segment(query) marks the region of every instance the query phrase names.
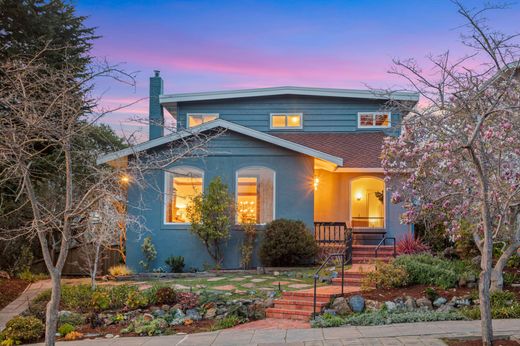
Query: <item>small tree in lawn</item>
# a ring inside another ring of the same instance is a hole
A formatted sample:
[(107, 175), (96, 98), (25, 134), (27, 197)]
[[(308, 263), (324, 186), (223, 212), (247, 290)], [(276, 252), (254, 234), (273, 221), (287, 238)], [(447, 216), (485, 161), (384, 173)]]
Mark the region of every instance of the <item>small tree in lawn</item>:
[(256, 238), (257, 232), (256, 226), (257, 224), (256, 213), (251, 210), (249, 205), (239, 203), (236, 207), (240, 225), (242, 229), (244, 238), (243, 243), (241, 247), (241, 264), (244, 269), (248, 269), (250, 267), (252, 260), (254, 248), (254, 243)]
[(191, 232), (197, 236), (203, 243), (212, 259), (213, 259), (217, 267), (221, 266), (223, 259), (222, 247), (223, 241), (229, 238), (229, 234), (233, 218), (233, 198), (229, 193), (227, 185), (223, 183), (220, 177), (216, 177), (210, 182), (207, 192), (194, 197), (187, 209), (188, 213), (188, 218), (191, 224)]
[[(405, 223), (420, 221), (434, 225), (443, 223), (452, 237), (456, 238), (464, 225), (472, 225), (471, 231), (475, 242), (481, 253), (479, 289), (483, 342), (489, 346), (492, 342), (492, 325), (490, 299), (490, 290), (502, 289), (502, 271), (509, 257), (517, 251), (520, 245), (520, 121), (519, 48), (514, 41), (516, 36), (499, 33), (488, 28), (482, 15), (485, 11), (496, 7), (489, 7), (479, 11), (471, 11), (457, 3), (459, 12), (467, 22), (469, 34), (463, 35), (463, 43), (474, 51), (468, 56), (452, 61), (449, 53), (429, 57), (432, 68), (425, 72), (414, 60), (395, 60), (395, 67), (391, 72), (405, 78), (422, 97), (422, 103), (417, 108), (410, 108), (408, 104), (394, 104), (406, 116), (402, 122), (403, 130), (400, 138), (388, 138), (384, 145), (382, 163), (393, 190), (392, 202), (403, 202), (407, 210), (402, 218)], [(497, 240), (508, 244), (493, 268), (492, 255), (493, 244)]]

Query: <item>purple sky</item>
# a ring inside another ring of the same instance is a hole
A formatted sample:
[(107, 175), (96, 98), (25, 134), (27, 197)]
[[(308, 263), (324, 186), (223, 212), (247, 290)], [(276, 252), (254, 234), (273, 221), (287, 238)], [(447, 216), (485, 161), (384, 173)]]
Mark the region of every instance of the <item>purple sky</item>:
[[(96, 32), (104, 37), (95, 42), (93, 54), (114, 63), (123, 63), (127, 71), (139, 71), (136, 89), (110, 81), (99, 81), (96, 91), (104, 94), (103, 105), (113, 108), (148, 96), (148, 80), (154, 69), (160, 70), (165, 82), (165, 93), (202, 91), (287, 85), (350, 88), (403, 86), (403, 82), (388, 74), (393, 58), (422, 58), (429, 53), (437, 54), (449, 50), (457, 54), (463, 54), (463, 48), (459, 42), (459, 26), (464, 23), (452, 3), (446, 0), (397, 1), (393, 0), (291, 1), (192, 1), (96, 1), (78, 0), (76, 4), (79, 14), (90, 16), (86, 24), (99, 28)], [(131, 131), (139, 127), (128, 122), (128, 117), (147, 115), (147, 99), (130, 107), (112, 114), (104, 120), (117, 130)], [(509, 33), (519, 30), (520, 6), (515, 4), (510, 9), (493, 13), (489, 24)], [(483, 2), (474, 0), (464, 2), (471, 6), (480, 6)]]

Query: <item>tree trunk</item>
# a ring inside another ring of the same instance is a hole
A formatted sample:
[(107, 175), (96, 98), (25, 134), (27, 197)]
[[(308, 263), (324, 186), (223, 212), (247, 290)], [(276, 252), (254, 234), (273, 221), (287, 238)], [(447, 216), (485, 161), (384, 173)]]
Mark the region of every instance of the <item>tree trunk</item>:
[(98, 264), (99, 258), (99, 254), (101, 245), (99, 242), (96, 246), (94, 258), (93, 268), (91, 270), (91, 289), (94, 290), (96, 289), (96, 277)]
[(55, 335), (57, 328), (59, 307), (61, 295), (61, 273), (51, 273), (52, 288), (51, 293), (51, 299), (47, 305), (46, 312), (45, 339), (45, 346), (55, 346)]
[(492, 271), (491, 276), (490, 292), (498, 291), (502, 291), (503, 289), (503, 270), (495, 267)]
[(481, 325), (483, 345), (489, 346), (492, 345), (493, 336), (492, 321), (490, 298), (490, 284), (492, 267), (490, 245), (486, 240), (483, 249), (481, 264), (482, 270), (480, 274), (479, 287), (480, 311), (481, 315)]

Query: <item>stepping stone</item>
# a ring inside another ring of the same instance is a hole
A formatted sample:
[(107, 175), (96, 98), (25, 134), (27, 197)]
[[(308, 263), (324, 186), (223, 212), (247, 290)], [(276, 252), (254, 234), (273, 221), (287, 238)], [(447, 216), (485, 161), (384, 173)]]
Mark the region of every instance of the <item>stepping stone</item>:
[(251, 288), (255, 287), (255, 284), (254, 283), (247, 283), (240, 285), (247, 288)]
[(238, 289), (233, 292), (236, 294), (245, 294), (248, 292), (243, 290), (238, 290)]
[(148, 289), (152, 287), (151, 285), (145, 284), (146, 285), (142, 285), (138, 286), (138, 290), (141, 291)]
[(259, 288), (258, 289), (258, 290), (265, 291), (273, 291), (273, 288), (265, 287), (261, 287)]
[(190, 289), (188, 288), (190, 287), (179, 284), (174, 284), (173, 287), (175, 289), (183, 290), (184, 289)]
[(217, 286), (212, 288), (216, 290), (227, 291), (231, 291), (236, 289), (236, 287), (232, 285), (225, 285), (221, 286)]
[(230, 279), (229, 281), (237, 282), (245, 280), (246, 278), (241, 277), (237, 277), (237, 278)]
[(215, 282), (220, 281), (226, 279), (225, 277), (212, 277), (214, 278), (210, 278), (205, 281), (209, 282)]
[(250, 275), (247, 275), (242, 277), (246, 278), (251, 278), (254, 276)]
[(266, 281), (266, 279), (258, 278), (256, 279), (252, 279), (251, 282), (258, 283)]
[(291, 283), (287, 281), (274, 281), (276, 282), (272, 282), (272, 284), (277, 286), (280, 285), (286, 285)]
[(311, 285), (305, 284), (292, 284), (287, 287), (299, 289), (302, 288), (306, 288), (311, 287)]

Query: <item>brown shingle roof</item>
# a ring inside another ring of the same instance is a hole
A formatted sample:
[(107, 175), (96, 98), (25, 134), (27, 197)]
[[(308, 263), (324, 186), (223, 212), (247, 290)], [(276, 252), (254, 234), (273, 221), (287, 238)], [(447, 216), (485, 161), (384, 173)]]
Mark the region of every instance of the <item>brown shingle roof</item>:
[(273, 135), (283, 139), (291, 141), (328, 154), (343, 158), (343, 167), (352, 168), (381, 168), (381, 151), (383, 140), (386, 135), (382, 132), (352, 133), (299, 133), (270, 133)]

